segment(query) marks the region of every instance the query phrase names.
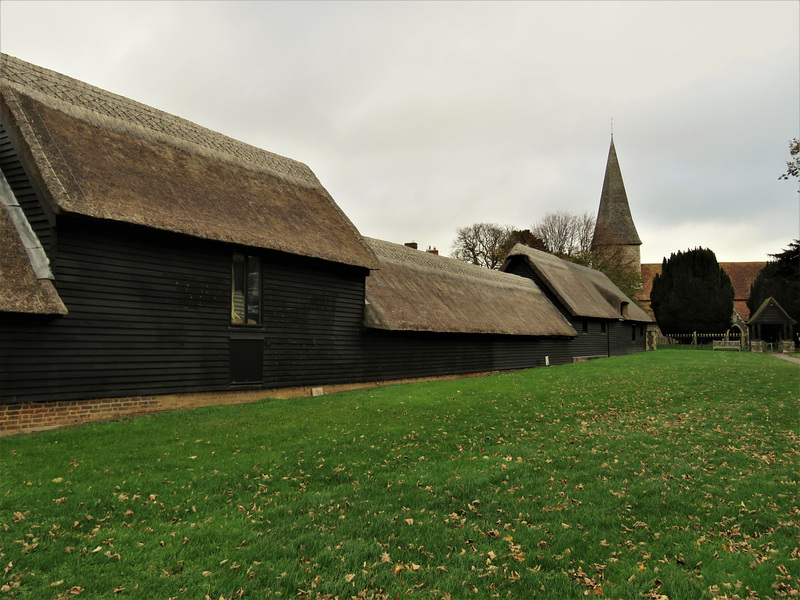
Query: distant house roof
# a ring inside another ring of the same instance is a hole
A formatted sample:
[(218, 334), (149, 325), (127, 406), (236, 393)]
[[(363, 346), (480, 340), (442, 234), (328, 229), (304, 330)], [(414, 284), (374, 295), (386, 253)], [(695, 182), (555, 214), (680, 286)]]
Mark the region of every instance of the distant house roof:
[(499, 334), (542, 336), (575, 336), (576, 332), (532, 281), (386, 241), (366, 238), (381, 263), (379, 270), (371, 272), (366, 282), (366, 298), (365, 323), (367, 327), (385, 330), (432, 332)]
[(13, 222), (10, 212), (12, 208), (0, 201), (0, 265), (0, 312), (52, 315), (66, 314), (67, 310), (50, 280), (36, 273), (21, 234)]
[[(760, 271), (768, 263), (764, 262), (722, 262), (718, 264), (730, 277), (734, 290), (734, 308), (743, 319), (747, 320), (750, 313), (747, 303), (750, 295), (750, 286)], [(662, 263), (641, 264), (643, 287), (638, 297), (649, 312), (651, 304), (650, 296), (655, 275), (661, 273)]]
[(551, 254), (518, 244), (510, 252), (503, 269), (513, 257), (522, 257), (567, 310), (574, 316), (611, 319), (622, 319), (634, 321), (648, 322), (652, 320), (647, 314), (620, 291), (603, 273), (559, 258)]
[(0, 53), (0, 108), (12, 134), (20, 141), (33, 172), (56, 214), (72, 214), (139, 225), (207, 239), (278, 251), (367, 268), (375, 266), (375, 258), (357, 230), (306, 165), (238, 141), (172, 115), (46, 69)]

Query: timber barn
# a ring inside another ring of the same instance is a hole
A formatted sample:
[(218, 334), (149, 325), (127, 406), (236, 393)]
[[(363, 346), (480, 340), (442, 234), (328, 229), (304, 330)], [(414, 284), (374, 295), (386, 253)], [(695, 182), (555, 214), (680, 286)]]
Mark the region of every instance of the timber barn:
[(0, 53), (0, 391), (0, 431), (33, 429), (117, 414), (262, 398), (265, 390), (300, 387), (302, 393), (371, 382), (515, 369), (645, 350), (642, 327), (651, 320), (598, 273), (518, 245), (500, 273), (408, 247), (363, 237), (306, 165), (248, 145), (169, 114), (43, 68)]

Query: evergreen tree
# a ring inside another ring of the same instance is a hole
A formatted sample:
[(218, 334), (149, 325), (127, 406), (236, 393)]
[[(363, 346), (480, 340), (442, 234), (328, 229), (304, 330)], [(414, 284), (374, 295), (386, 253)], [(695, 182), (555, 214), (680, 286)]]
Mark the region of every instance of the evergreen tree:
[(661, 273), (655, 276), (651, 292), (651, 305), (658, 324), (665, 334), (709, 333), (723, 333), (730, 327), (733, 310), (734, 289), (727, 273), (719, 266), (714, 253), (709, 249), (698, 248), (671, 254), (670, 258), (663, 260)]
[(773, 297), (784, 310), (794, 319), (800, 322), (800, 240), (795, 240), (789, 244), (789, 248), (779, 253), (771, 255), (775, 260), (769, 262), (761, 270), (752, 284), (748, 301), (748, 306), (751, 315), (759, 308), (765, 299)]

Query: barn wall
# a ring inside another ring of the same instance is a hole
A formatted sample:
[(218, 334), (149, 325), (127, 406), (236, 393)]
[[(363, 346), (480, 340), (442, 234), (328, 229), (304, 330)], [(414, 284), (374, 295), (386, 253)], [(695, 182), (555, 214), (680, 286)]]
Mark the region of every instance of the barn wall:
[(230, 263), (224, 256), (188, 239), (172, 239), (154, 232), (116, 226), (70, 220), (59, 219), (58, 259), (52, 264), (56, 288), (70, 313), (60, 318), (0, 314), (0, 377), (3, 401), (63, 400), (200, 390), (227, 387), (227, 319), (229, 308)]
[(621, 356), (638, 352), (642, 352), (646, 350), (646, 325), (642, 323), (627, 321), (610, 322), (610, 356)]
[[(60, 217), (58, 258), (53, 264), (56, 287), (70, 314), (54, 317), (0, 314), (0, 397), (3, 403), (62, 401), (197, 392), (323, 385), (438, 376), (530, 367), (571, 362), (575, 353), (569, 340), (514, 336), (388, 332), (363, 329), (365, 270), (262, 251), (262, 325), (231, 326), (231, 257), (235, 247), (118, 224)], [(261, 377), (248, 385), (230, 384), (231, 344), (243, 339), (263, 355)]]
[(454, 334), (368, 330), (364, 337), (366, 377), (374, 380), (425, 377), (544, 366), (546, 355), (551, 364), (564, 364), (573, 361), (565, 339), (477, 334)]
[(59, 222), (59, 253), (54, 265), (55, 285), (70, 313), (61, 318), (0, 314), (0, 395), (4, 402), (62, 400), (234, 389), (246, 386), (230, 386), (230, 344), (233, 339), (250, 338), (263, 348), (263, 378), (255, 387), (277, 387), (361, 380), (349, 365), (361, 370), (362, 355), (360, 342), (365, 269), (348, 268), (261, 251), (263, 326), (231, 326), (231, 259), (234, 247), (115, 224), (63, 218)]
[[(613, 355), (611, 331), (617, 322), (609, 320), (594, 319), (571, 315), (568, 309), (558, 299), (524, 259), (512, 257), (506, 272), (533, 280), (551, 302), (570, 323), (578, 335), (568, 342), (570, 356), (576, 359), (587, 357), (600, 357)], [(605, 323), (605, 330), (602, 328)]]
[(263, 265), (264, 280), (263, 317), (265, 327), (264, 388), (364, 381), (365, 373), (362, 336), (365, 271), (330, 267), (322, 268), (299, 259), (287, 259), (281, 262), (265, 261)]

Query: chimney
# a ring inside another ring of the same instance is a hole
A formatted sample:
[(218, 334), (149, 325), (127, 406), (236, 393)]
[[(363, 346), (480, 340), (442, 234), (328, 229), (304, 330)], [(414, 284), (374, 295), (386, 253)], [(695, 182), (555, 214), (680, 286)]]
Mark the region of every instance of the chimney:
[(417, 248), (418, 250), (418, 244), (415, 242), (409, 242), (404, 244), (405, 246), (416, 250)]
[(439, 252), (435, 247), (431, 248), (429, 247), (427, 250), (427, 252), (438, 256)]

